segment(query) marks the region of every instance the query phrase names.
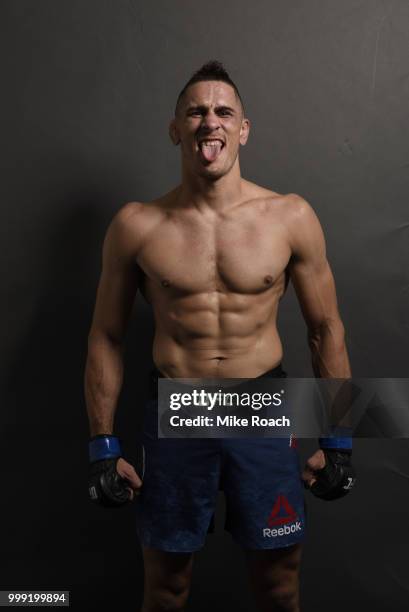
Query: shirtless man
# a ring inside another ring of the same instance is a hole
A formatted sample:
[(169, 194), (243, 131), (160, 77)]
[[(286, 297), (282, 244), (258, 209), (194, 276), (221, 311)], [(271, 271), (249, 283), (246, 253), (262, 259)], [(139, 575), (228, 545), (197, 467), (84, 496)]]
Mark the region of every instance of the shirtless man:
[[(148, 433), (146, 472), (140, 475), (121, 456), (118, 440), (113, 434), (114, 414), (122, 383), (122, 345), (135, 293), (139, 288), (153, 307), (156, 329), (152, 355), (159, 375), (172, 378), (254, 378), (264, 375), (281, 376), (282, 345), (276, 327), (278, 304), (291, 278), (308, 328), (313, 367), (316, 377), (349, 378), (350, 371), (342, 324), (338, 311), (333, 277), (326, 257), (324, 238), (318, 219), (307, 202), (296, 194), (280, 195), (241, 178), (238, 152), (248, 139), (250, 126), (237, 88), (219, 62), (209, 62), (191, 78), (179, 96), (169, 132), (172, 142), (181, 149), (182, 181), (174, 190), (150, 203), (131, 202), (120, 209), (110, 225), (104, 242), (102, 271), (90, 333), (85, 382), (87, 407), (90, 423), (91, 497), (101, 503), (121, 503), (135, 496), (145, 568), (144, 612), (186, 609), (194, 551), (201, 547), (210, 521), (219, 484), (223, 481), (227, 505), (232, 518), (229, 530), (245, 550), (250, 579), (259, 610), (297, 612), (299, 608), (299, 571), (304, 524), (302, 480), (309, 488), (317, 485), (331, 461), (331, 481), (322, 481), (327, 500), (345, 494), (332, 477), (349, 469), (350, 442), (324, 445), (310, 457), (301, 478), (293, 446), (283, 439), (222, 440), (223, 447), (202, 440), (158, 439)], [(263, 529), (271, 509), (282, 502), (299, 527)], [(265, 501), (260, 529), (252, 526), (259, 508)], [(199, 492), (196, 478), (207, 484)], [(209, 464), (199, 455), (207, 452)], [(282, 465), (291, 466), (279, 476)], [(281, 481), (275, 490), (271, 479)]]

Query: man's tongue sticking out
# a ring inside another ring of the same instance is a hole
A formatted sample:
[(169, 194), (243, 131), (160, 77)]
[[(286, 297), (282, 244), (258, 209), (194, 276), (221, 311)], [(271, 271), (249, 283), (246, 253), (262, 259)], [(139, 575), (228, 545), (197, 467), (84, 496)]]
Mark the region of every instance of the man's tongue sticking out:
[(211, 143), (202, 142), (201, 146), (201, 150), (202, 154), (206, 161), (211, 162), (215, 160), (218, 156), (222, 148), (222, 143), (219, 141), (215, 141)]

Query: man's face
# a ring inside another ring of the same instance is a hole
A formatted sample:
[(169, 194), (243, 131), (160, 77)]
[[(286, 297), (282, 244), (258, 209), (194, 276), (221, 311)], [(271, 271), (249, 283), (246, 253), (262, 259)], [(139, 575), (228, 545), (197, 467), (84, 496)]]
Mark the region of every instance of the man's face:
[(229, 84), (218, 81), (204, 81), (190, 85), (181, 101), (176, 118), (171, 122), (170, 129), (171, 138), (176, 145), (180, 143), (183, 163), (189, 171), (204, 177), (215, 180), (228, 173), (233, 166), (237, 158), (240, 144), (244, 145), (247, 141), (249, 129), (249, 121), (243, 117), (243, 112), (241, 104), (234, 90)]

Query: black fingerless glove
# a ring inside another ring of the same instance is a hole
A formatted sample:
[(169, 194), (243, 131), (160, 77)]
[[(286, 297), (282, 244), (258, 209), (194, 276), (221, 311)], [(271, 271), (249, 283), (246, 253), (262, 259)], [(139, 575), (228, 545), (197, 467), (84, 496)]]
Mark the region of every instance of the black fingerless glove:
[(325, 455), (326, 465), (315, 473), (316, 481), (310, 488), (311, 492), (318, 498), (326, 500), (333, 500), (345, 496), (354, 486), (356, 479), (356, 472), (351, 463), (351, 450), (343, 449), (322, 449)]
[(90, 499), (94, 502), (102, 506), (109, 507), (118, 507), (127, 503), (130, 498), (129, 485), (126, 480), (119, 475), (116, 469), (117, 460), (121, 455), (121, 450), (119, 440), (116, 436), (101, 434), (90, 439), (89, 446), (89, 457), (90, 461), (88, 490)]

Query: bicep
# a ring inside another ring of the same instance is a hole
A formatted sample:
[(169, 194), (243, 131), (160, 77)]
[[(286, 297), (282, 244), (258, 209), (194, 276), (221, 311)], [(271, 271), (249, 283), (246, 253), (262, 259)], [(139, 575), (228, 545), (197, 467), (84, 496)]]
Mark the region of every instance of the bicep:
[(124, 222), (122, 219), (114, 219), (109, 228), (104, 241), (102, 260), (102, 270), (98, 286), (91, 332), (101, 332), (116, 341), (121, 341), (124, 336), (126, 327), (140, 279), (140, 272), (135, 260), (132, 247), (132, 242), (127, 234), (127, 229), (123, 226)]
[(297, 295), (303, 315), (309, 328), (315, 329), (329, 322), (339, 318), (335, 285), (333, 275), (327, 259), (324, 235), (320, 224), (313, 210), (307, 203), (303, 202), (299, 207), (298, 214), (296, 214), (292, 233), (292, 255), (289, 267), (290, 277)]
[(297, 295), (304, 318), (309, 328), (316, 329), (320, 327), (324, 324), (339, 318), (337, 303), (335, 285), (331, 270), (327, 260), (317, 266), (311, 263), (296, 261), (290, 265), (290, 277)]

